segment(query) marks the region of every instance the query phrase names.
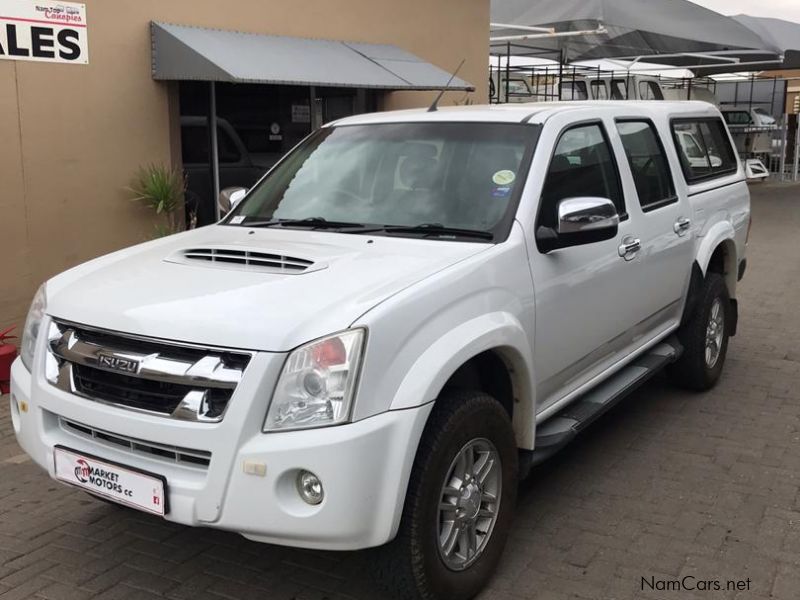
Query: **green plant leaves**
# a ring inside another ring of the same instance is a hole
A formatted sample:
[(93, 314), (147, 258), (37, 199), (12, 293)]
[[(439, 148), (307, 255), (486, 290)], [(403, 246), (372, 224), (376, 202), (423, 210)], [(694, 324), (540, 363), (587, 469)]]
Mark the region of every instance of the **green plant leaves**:
[(173, 169), (163, 165), (153, 163), (140, 167), (127, 190), (131, 193), (131, 200), (142, 203), (152, 209), (158, 215), (166, 215), (169, 223), (165, 226), (161, 225), (156, 225), (156, 232), (158, 237), (182, 230), (182, 220), (179, 215), (183, 207), (183, 197), (186, 190), (186, 179), (183, 173), (178, 169)]

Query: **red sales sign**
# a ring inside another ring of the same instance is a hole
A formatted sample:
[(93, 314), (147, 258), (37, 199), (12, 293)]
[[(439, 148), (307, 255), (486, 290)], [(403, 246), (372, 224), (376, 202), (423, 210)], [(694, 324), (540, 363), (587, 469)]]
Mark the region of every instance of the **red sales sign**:
[(0, 0), (0, 60), (20, 60), (88, 64), (88, 57), (86, 6), (79, 3), (30, 0)]

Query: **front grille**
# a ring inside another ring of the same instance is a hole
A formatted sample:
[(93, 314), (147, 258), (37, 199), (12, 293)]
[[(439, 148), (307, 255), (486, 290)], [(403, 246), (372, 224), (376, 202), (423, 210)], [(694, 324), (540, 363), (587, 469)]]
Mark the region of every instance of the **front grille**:
[[(82, 395), (92, 397), (112, 403), (118, 403), (141, 410), (172, 414), (182, 401), (194, 388), (190, 385), (178, 384), (151, 380), (109, 372), (80, 365), (73, 365), (73, 380), (76, 391)], [(226, 390), (212, 390), (207, 392), (207, 399), (211, 405), (205, 416), (212, 418), (220, 417), (224, 410), (230, 395)]]
[(122, 448), (129, 452), (148, 456), (168, 461), (207, 468), (211, 459), (211, 453), (207, 451), (189, 449), (146, 441), (109, 432), (59, 417), (59, 425), (66, 432), (109, 445)]
[(50, 351), (48, 359), (47, 377), (51, 383), (64, 390), (85, 398), (126, 408), (190, 421), (217, 422), (221, 419), (251, 357), (250, 353), (198, 347), (120, 334), (54, 321), (49, 331)]

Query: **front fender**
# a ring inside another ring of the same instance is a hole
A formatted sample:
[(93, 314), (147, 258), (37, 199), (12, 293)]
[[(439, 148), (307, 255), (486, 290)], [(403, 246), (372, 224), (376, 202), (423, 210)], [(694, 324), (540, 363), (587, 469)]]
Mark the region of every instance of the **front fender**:
[(523, 326), (511, 313), (493, 312), (473, 318), (451, 329), (421, 353), (407, 372), (391, 402), (390, 411), (411, 408), (435, 400), (451, 376), (465, 363), (480, 353), (490, 350), (497, 351), (509, 368), (514, 386), (515, 400), (514, 427), (519, 447), (532, 447), (534, 431), (532, 426), (534, 405), (532, 394), (531, 350)]

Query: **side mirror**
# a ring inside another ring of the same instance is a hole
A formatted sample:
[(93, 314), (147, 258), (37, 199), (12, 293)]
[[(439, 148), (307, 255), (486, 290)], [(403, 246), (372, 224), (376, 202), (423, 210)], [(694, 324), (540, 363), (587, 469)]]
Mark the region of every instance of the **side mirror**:
[(221, 216), (225, 216), (237, 206), (245, 196), (247, 192), (247, 189), (242, 187), (229, 187), (220, 191), (218, 202)]
[(603, 241), (615, 237), (618, 231), (619, 217), (614, 203), (610, 199), (595, 197), (576, 197), (561, 200), (557, 207), (557, 222), (556, 229), (541, 227), (537, 230), (537, 244), (541, 251), (546, 253), (556, 249)]

